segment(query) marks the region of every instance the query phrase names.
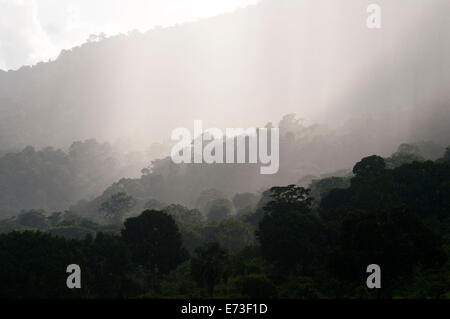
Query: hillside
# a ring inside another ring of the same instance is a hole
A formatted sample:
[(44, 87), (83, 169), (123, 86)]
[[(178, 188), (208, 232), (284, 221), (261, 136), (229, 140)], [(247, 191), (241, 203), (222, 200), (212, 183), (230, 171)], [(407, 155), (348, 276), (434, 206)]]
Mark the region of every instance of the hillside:
[[(95, 138), (101, 141), (113, 141), (121, 137), (131, 138), (136, 145), (143, 146), (169, 139), (171, 131), (177, 127), (192, 127), (194, 119), (201, 119), (208, 125), (220, 127), (241, 127), (258, 126), (289, 113), (295, 113), (309, 121), (338, 126), (347, 122), (345, 129), (362, 138), (369, 151), (381, 153), (392, 152), (399, 143), (420, 140), (433, 140), (443, 145), (449, 144), (448, 112), (449, 96), (446, 86), (450, 77), (449, 48), (448, 38), (450, 29), (445, 13), (449, 2), (438, 0), (428, 1), (426, 6), (419, 0), (406, 3), (383, 1), (384, 15), (383, 29), (374, 32), (365, 28), (366, 4), (356, 0), (332, 4), (328, 1), (265, 0), (259, 4), (216, 17), (167, 28), (158, 28), (142, 34), (135, 32), (85, 44), (62, 53), (56, 61), (23, 68), (17, 71), (0, 72), (0, 149), (19, 149), (28, 145), (65, 147), (74, 141)], [(362, 150), (360, 156), (349, 159), (350, 163), (364, 155)]]

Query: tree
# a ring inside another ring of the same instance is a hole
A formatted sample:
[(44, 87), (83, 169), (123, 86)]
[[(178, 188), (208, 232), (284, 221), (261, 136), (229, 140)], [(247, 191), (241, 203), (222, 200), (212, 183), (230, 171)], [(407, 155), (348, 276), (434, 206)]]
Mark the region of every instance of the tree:
[[(425, 157), (421, 153), (420, 147), (417, 145), (405, 144), (401, 144), (396, 152), (386, 159), (386, 168), (393, 169), (401, 166), (404, 164), (411, 163), (416, 161), (421, 162), (425, 161)], [(429, 149), (433, 150), (434, 147), (432, 145), (424, 144), (423, 147)]]
[(274, 264), (282, 271), (299, 272), (302, 274), (308, 273), (314, 269), (314, 265), (320, 264), (321, 258), (325, 253), (326, 243), (326, 229), (320, 217), (313, 213), (302, 213), (290, 210), (282, 213), (278, 212), (271, 214), (266, 213), (263, 219), (260, 223), (259, 229), (256, 234), (261, 245), (262, 253), (265, 259)]
[(350, 187), (350, 181), (348, 178), (336, 177), (331, 177), (318, 180), (313, 180), (311, 184), (312, 193), (315, 199), (320, 199), (324, 197), (331, 191), (335, 189), (344, 189)]
[(166, 207), (161, 211), (163, 211), (173, 217), (175, 220), (177, 222), (184, 226), (192, 226), (201, 223), (203, 220), (203, 216), (199, 210), (195, 209), (191, 210), (181, 205), (172, 204)]
[(354, 174), (359, 177), (373, 175), (377, 175), (384, 171), (386, 164), (383, 158), (379, 156), (375, 155), (371, 156), (363, 159), (354, 166), (353, 171)]
[(144, 209), (147, 210), (161, 210), (168, 205), (166, 204), (161, 202), (155, 199), (149, 199), (144, 206)]
[(293, 185), (285, 187), (276, 187), (271, 189), (272, 193), (271, 200), (264, 209), (265, 213), (263, 218), (259, 225), (259, 229), (256, 233), (262, 248), (262, 253), (265, 258), (276, 265), (280, 268), (287, 271), (294, 271), (298, 270), (303, 273), (313, 269), (312, 265), (318, 260), (324, 245), (325, 239), (325, 228), (319, 216), (315, 214), (311, 213), (312, 198), (308, 196), (309, 190)]
[(100, 211), (105, 212), (106, 218), (110, 220), (111, 222), (116, 223), (120, 223), (125, 215), (130, 209), (134, 207), (135, 201), (132, 197), (123, 192), (121, 192), (113, 195), (106, 201), (101, 204)]
[(216, 199), (211, 202), (210, 207), (208, 213), (208, 221), (213, 222), (219, 222), (229, 217), (233, 214), (233, 206), (230, 200), (226, 199)]
[(261, 274), (251, 274), (251, 275), (244, 277), (240, 283), (240, 289), (242, 294), (250, 298), (255, 299), (266, 299), (273, 298), (277, 297), (277, 288), (265, 275)]
[(195, 280), (197, 281), (198, 285), (206, 289), (211, 299), (214, 298), (214, 288), (222, 279), (226, 281), (229, 274), (231, 265), (229, 255), (227, 250), (223, 248), (217, 243), (209, 243), (196, 249), (195, 254), (191, 261), (191, 273)]
[(249, 224), (243, 222), (237, 219), (234, 218), (230, 219), (226, 219), (219, 223), (215, 228), (215, 236), (220, 244), (227, 249), (232, 253), (235, 253), (246, 247), (251, 245), (254, 241), (254, 236)]
[(201, 212), (206, 213), (209, 211), (211, 204), (214, 200), (226, 198), (226, 196), (222, 191), (215, 189), (209, 189), (203, 191), (196, 200), (195, 207), (201, 211)]
[(44, 211), (40, 211), (32, 210), (31, 211), (23, 212), (18, 216), (17, 221), (19, 224), (28, 227), (40, 229), (45, 229), (49, 227), (48, 222)]
[(129, 279), (128, 277), (132, 270), (131, 254), (128, 248), (119, 236), (107, 235), (100, 232), (94, 239), (90, 236), (86, 237), (83, 243), (84, 244), (89, 267), (95, 280), (95, 288), (93, 292), (95, 298), (120, 298), (126, 296)]
[(54, 212), (48, 217), (48, 221), (49, 221), (51, 226), (55, 226), (59, 224), (62, 220), (63, 219), (62, 214), (63, 216), (62, 212)]
[(233, 203), (237, 211), (250, 211), (253, 209), (257, 202), (257, 197), (255, 194), (251, 193), (237, 193), (233, 198)]
[(134, 262), (145, 267), (154, 273), (166, 274), (177, 267), (181, 263), (187, 259), (188, 255), (182, 244), (182, 238), (177, 226), (173, 218), (164, 212), (146, 210), (138, 217), (128, 219), (124, 222), (125, 227), (122, 231), (122, 237), (132, 253)]
[(424, 225), (416, 215), (402, 207), (393, 207), (387, 211), (351, 211), (341, 223), (338, 240), (334, 242), (333, 251), (330, 257), (329, 270), (341, 280), (345, 280), (349, 284), (359, 285), (366, 276), (366, 267), (374, 263), (379, 264), (383, 271), (383, 295), (390, 298), (396, 280), (400, 278), (408, 278), (417, 267), (438, 267), (444, 264), (447, 258), (442, 246), (441, 239)]
[[(45, 233), (37, 231), (26, 231), (24, 232), (13, 232), (8, 234), (0, 235), (0, 299), (21, 298), (27, 299), (32, 298), (79, 298), (88, 296), (91, 279), (87, 270), (85, 257), (79, 241), (70, 241), (63, 238), (57, 238)], [(80, 265), (84, 270), (82, 289), (67, 289), (66, 284), (67, 275), (65, 271), (68, 265), (75, 263)]]
[(279, 297), (282, 298), (306, 299), (310, 300), (313, 299), (317, 299), (321, 298), (321, 295), (317, 288), (316, 282), (310, 277), (298, 276), (289, 276), (286, 281), (286, 282), (281, 288), (279, 293)]
[(270, 189), (270, 196), (271, 200), (265, 205), (264, 210), (266, 212), (271, 213), (288, 211), (289, 210), (301, 212), (310, 212), (313, 199), (310, 195), (310, 190), (305, 188), (294, 185), (290, 185), (285, 187), (274, 187)]
[(243, 278), (240, 283), (240, 289), (242, 294), (252, 299), (263, 299), (276, 298), (278, 294), (277, 288), (265, 275), (259, 274), (252, 274)]
[(441, 163), (450, 162), (450, 145), (448, 148), (447, 146), (444, 156), (442, 158), (437, 161)]

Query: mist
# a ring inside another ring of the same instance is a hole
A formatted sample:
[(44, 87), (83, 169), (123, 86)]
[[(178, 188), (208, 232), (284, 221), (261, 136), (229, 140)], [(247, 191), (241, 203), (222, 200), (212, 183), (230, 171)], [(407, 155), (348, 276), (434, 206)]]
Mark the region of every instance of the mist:
[(17, 71), (0, 72), (1, 149), (28, 145), (45, 146), (65, 146), (73, 141), (94, 138), (104, 141), (113, 141), (123, 137), (140, 147), (167, 140), (175, 127), (192, 127), (195, 118), (215, 127), (257, 127), (276, 120), (289, 113), (295, 113), (309, 122), (338, 126), (354, 118), (372, 122), (372, 133), (381, 144), (395, 135), (396, 143), (413, 139), (433, 139), (448, 144), (445, 113), (448, 97), (446, 86), (449, 75), (448, 34), (450, 30), (445, 14), (448, 3), (441, 1), (383, 1), (383, 26), (379, 31), (366, 28), (366, 4), (356, 0), (337, 3), (333, 1), (285, 1), (268, 1), (216, 17), (172, 27), (113, 37), (62, 52), (56, 61), (23, 68)]
[[(94, 165), (99, 168), (110, 159), (115, 160), (116, 166), (99, 174), (99, 182), (86, 192), (79, 190), (62, 202), (48, 204), (47, 196), (7, 209), (41, 208), (62, 209), (82, 199), (92, 199), (117, 187), (121, 178), (140, 178), (142, 168), (169, 177), (171, 170), (165, 159), (170, 153), (172, 130), (182, 127), (192, 130), (195, 120), (202, 120), (205, 127), (230, 128), (263, 127), (270, 123), (281, 128), (282, 136), (280, 172), (272, 177), (261, 178), (252, 168), (232, 172), (224, 167), (201, 168), (204, 179), (188, 192), (178, 179), (171, 180), (170, 192), (160, 194), (163, 200), (178, 202), (191, 206), (203, 189), (218, 188), (232, 196), (233, 192), (256, 191), (274, 184), (296, 183), (302, 177), (348, 170), (362, 157), (374, 154), (388, 157), (403, 143), (430, 142), (434, 149), (432, 159), (438, 158), (450, 142), (449, 93), (447, 89), (450, 73), (448, 40), (450, 28), (446, 13), (450, 6), (446, 0), (378, 1), (382, 8), (382, 29), (367, 29), (367, 3), (356, 0), (343, 1), (321, 0), (317, 1), (265, 0), (256, 4), (214, 17), (167, 27), (155, 27), (146, 32), (134, 31), (121, 35), (92, 37), (85, 44), (61, 52), (56, 60), (23, 67), (16, 71), (0, 72), (0, 154), (11, 152), (22, 154), (27, 145), (39, 150), (49, 146), (64, 151), (69, 161), (72, 143), (94, 139), (115, 149)], [(89, 175), (89, 160), (75, 165), (76, 174)], [(198, 170), (182, 168), (177, 177), (187, 179)], [(154, 161), (165, 164), (159, 169)], [(247, 178), (241, 181), (243, 170)], [(76, 184), (84, 190), (86, 184)], [(105, 189), (116, 181), (110, 190)]]
[[(125, 299), (143, 299), (146, 310), (160, 308), (166, 317), (218, 312), (268, 315), (292, 305), (293, 314), (308, 305), (307, 299), (333, 300), (450, 299), (450, 65), (449, 0), (377, 0), (382, 12), (379, 27), (371, 28), (367, 7), (373, 1), (337, 0), (89, 0), (0, 0), (0, 69), (0, 94), (0, 299)], [(338, 309), (334, 306), (318, 307), (314, 302), (311, 310)], [(279, 307), (272, 299), (288, 299)]]

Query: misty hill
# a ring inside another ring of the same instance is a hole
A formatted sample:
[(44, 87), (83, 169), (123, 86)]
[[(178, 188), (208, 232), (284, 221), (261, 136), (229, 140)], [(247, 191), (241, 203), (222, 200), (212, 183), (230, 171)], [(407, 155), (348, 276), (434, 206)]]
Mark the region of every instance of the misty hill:
[[(274, 175), (259, 175), (259, 165), (239, 164), (224, 165), (220, 164), (189, 164), (175, 165), (169, 157), (154, 161), (148, 169), (144, 170), (141, 178), (123, 178), (108, 187), (103, 194), (90, 201), (83, 201), (71, 206), (69, 210), (103, 222), (102, 204), (111, 200), (116, 194), (125, 193), (134, 198), (134, 206), (128, 210), (128, 216), (137, 215), (145, 209), (159, 208), (164, 203), (176, 204), (197, 209), (207, 217), (213, 209), (204, 203), (222, 200), (229, 203), (229, 214), (243, 214), (258, 208), (253, 204), (238, 205), (236, 198), (243, 194), (249, 194), (260, 201), (261, 206), (265, 204), (265, 192), (274, 185), (284, 185), (297, 184), (311, 189), (314, 198), (317, 202), (333, 188), (347, 188), (353, 175), (350, 166), (323, 174), (322, 168), (342, 163), (338, 156), (331, 160), (326, 156), (322, 156), (320, 149), (325, 148), (325, 153), (334, 154), (339, 146), (351, 150), (352, 141), (345, 136), (331, 138), (327, 135), (319, 135), (315, 132), (311, 132), (311, 127), (293, 126), (287, 132), (288, 116), (279, 125), (283, 128), (280, 147), (280, 171)], [(385, 157), (386, 168), (394, 169), (408, 163), (436, 160), (448, 155), (450, 148), (446, 151), (441, 147), (428, 141), (412, 144), (403, 144), (391, 155)]]
[(450, 29), (446, 13), (450, 3), (444, 0), (396, 2), (379, 1), (383, 8), (383, 28), (377, 31), (366, 29), (366, 2), (355, 0), (340, 2), (325, 0), (314, 1), (266, 0), (257, 5), (212, 18), (168, 28), (157, 28), (142, 34), (136, 32), (91, 42), (62, 53), (56, 61), (23, 68), (17, 71), (0, 72), (0, 149), (20, 149), (28, 145), (64, 147), (73, 141), (91, 138), (110, 141), (126, 136), (139, 146), (149, 146), (152, 142), (167, 140), (175, 127), (192, 127), (194, 119), (201, 119), (208, 125), (220, 127), (241, 127), (258, 126), (289, 113), (296, 113), (307, 120), (339, 127), (344, 124), (343, 130), (360, 138), (360, 155), (347, 160), (350, 164), (368, 153), (390, 153), (399, 143), (420, 140), (433, 140), (443, 145), (449, 144), (449, 94), (447, 89), (450, 73), (448, 36)]
[[(12, 152), (0, 157), (0, 217), (17, 215), (21, 210), (42, 209), (48, 212), (70, 210), (94, 217), (100, 217), (100, 206), (111, 197), (118, 193), (124, 192), (132, 196), (137, 203), (133, 211), (138, 214), (151, 199), (170, 204), (181, 204), (188, 207), (195, 207), (204, 212), (204, 208), (196, 202), (203, 192), (213, 189), (218, 190), (221, 194), (218, 199), (232, 198), (238, 193), (260, 193), (274, 185), (298, 184), (307, 187), (311, 184), (318, 200), (323, 194), (322, 188), (336, 187), (342, 183), (334, 178), (349, 176), (351, 166), (348, 162), (348, 158), (357, 157), (361, 150), (356, 136), (349, 134), (341, 134), (318, 125), (307, 126), (293, 115), (286, 115), (277, 125), (280, 129), (280, 169), (276, 175), (260, 175), (260, 164), (187, 164), (177, 165), (173, 163), (170, 157), (164, 157), (164, 147), (153, 146), (145, 152), (128, 152), (116, 144), (102, 143), (92, 140), (72, 143), (67, 151), (48, 147), (40, 150), (29, 146), (18, 152)], [(435, 160), (442, 157), (445, 149), (429, 141), (412, 144), (402, 144), (395, 154), (386, 160), (389, 169), (414, 161)]]
[(148, 152), (134, 153), (126, 152), (117, 145), (111, 145), (107, 143), (99, 143), (95, 140), (87, 140), (83, 142), (75, 142), (71, 144), (67, 151), (50, 147), (38, 149), (29, 146), (18, 152), (12, 152), (0, 157), (0, 217), (17, 215), (21, 210), (42, 209), (50, 212), (65, 210), (72, 204), (80, 200), (92, 198), (103, 193), (104, 189), (124, 176), (141, 176), (132, 172), (139, 172), (154, 155)]

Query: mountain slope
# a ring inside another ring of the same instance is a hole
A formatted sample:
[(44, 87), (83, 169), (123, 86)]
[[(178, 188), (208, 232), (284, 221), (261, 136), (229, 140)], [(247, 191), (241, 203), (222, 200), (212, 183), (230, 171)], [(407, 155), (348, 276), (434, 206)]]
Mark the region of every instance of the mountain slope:
[(208, 125), (223, 127), (239, 127), (260, 126), (287, 113), (295, 112), (301, 117), (330, 124), (341, 124), (352, 118), (357, 118), (347, 128), (355, 134), (371, 136), (372, 144), (369, 148), (377, 152), (391, 151), (400, 142), (421, 139), (432, 139), (444, 144), (449, 144), (448, 89), (450, 71), (448, 38), (450, 29), (445, 13), (450, 4), (443, 0), (398, 2), (380, 1), (383, 8), (383, 29), (374, 31), (366, 28), (366, 3), (355, 0), (340, 2), (325, 0), (314, 1), (266, 0), (257, 5), (213, 18), (169, 28), (152, 30), (144, 34), (134, 33), (87, 44), (62, 53), (56, 61), (5, 73), (0, 71), (0, 149), (25, 146), (68, 145), (73, 141), (91, 138), (111, 140), (126, 136), (143, 145), (159, 140), (167, 140), (175, 127), (192, 127), (194, 119), (201, 119)]

